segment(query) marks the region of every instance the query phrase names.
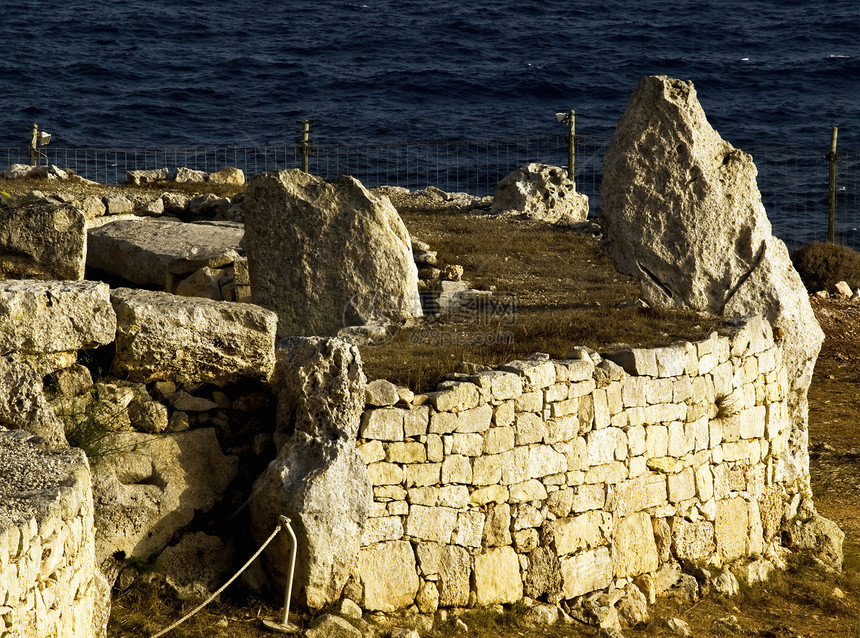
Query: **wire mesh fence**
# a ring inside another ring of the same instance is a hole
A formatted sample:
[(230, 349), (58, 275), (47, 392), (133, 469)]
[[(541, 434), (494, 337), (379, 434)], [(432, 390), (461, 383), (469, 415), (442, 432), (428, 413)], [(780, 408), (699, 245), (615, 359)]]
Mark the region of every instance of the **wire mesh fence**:
[[(566, 166), (568, 153), (566, 135), (544, 137), (383, 143), (312, 143), (308, 171), (327, 179), (350, 174), (369, 187), (391, 185), (416, 190), (432, 185), (448, 192), (464, 192), (481, 196), (493, 193), (498, 182), (511, 171), (527, 163), (537, 162)], [(125, 182), (127, 171), (185, 167), (210, 173), (230, 165), (242, 169), (246, 176), (301, 166), (301, 153), (295, 145), (259, 147), (177, 148), (81, 148), (41, 147), (48, 163), (72, 170), (87, 179), (110, 185)], [(791, 250), (804, 243), (826, 240), (828, 219), (828, 177), (827, 148), (816, 149), (751, 150), (758, 169), (758, 185), (775, 234), (785, 241)], [(860, 249), (860, 212), (857, 199), (860, 177), (860, 156), (854, 151), (840, 151), (837, 178), (836, 242)], [(592, 214), (600, 210), (600, 188), (605, 142), (577, 138), (575, 176), (578, 191), (588, 195)], [(0, 148), (0, 166), (27, 162), (27, 148)]]

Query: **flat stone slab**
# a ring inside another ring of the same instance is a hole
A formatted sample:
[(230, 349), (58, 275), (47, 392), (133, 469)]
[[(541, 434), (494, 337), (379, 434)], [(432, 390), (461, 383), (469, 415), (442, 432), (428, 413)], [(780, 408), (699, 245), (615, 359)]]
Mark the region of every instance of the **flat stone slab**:
[(69, 352), (109, 344), (114, 340), (116, 328), (116, 318), (111, 304), (108, 284), (91, 281), (61, 281), (8, 280), (0, 282), (0, 353), (43, 354)]
[(142, 286), (164, 287), (168, 274), (186, 275), (205, 267), (216, 268), (232, 263), (242, 251), (240, 244), (244, 235), (243, 225), (234, 222), (186, 223), (170, 218), (153, 218), (119, 219), (88, 229), (87, 266)]
[(114, 362), (114, 372), (117, 376), (140, 382), (168, 380), (184, 383), (208, 382), (222, 385), (246, 378), (268, 380), (274, 369), (274, 351), (277, 317), (274, 312), (249, 304), (180, 297), (162, 292), (124, 288), (111, 291), (111, 301), (117, 316), (116, 356)]

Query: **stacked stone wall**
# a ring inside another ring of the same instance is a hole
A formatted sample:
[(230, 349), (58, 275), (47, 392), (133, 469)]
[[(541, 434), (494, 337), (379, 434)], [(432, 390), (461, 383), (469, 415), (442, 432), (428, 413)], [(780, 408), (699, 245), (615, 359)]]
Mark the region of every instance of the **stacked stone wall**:
[(0, 429), (0, 464), (3, 482), (0, 501), (0, 633), (9, 638), (30, 638), (34, 636), (57, 636), (84, 638), (103, 635), (107, 622), (108, 586), (95, 569), (94, 551), (93, 503), (88, 462), (80, 450), (47, 451), (40, 439), (19, 430), (9, 431)]
[(535, 358), (443, 382), (437, 391), (405, 402), (402, 394), (388, 406), (366, 406), (357, 440), (373, 486), (373, 504), (362, 538), (358, 569), (364, 609), (390, 611), (414, 605), (425, 614), (438, 608), (511, 603), (525, 596), (557, 603), (599, 590), (636, 583), (650, 599), (676, 582), (680, 566), (706, 562), (718, 567), (764, 555), (777, 562), (782, 552), (778, 530), (800, 500), (782, 483), (789, 424), (786, 406), (787, 377), (769, 323), (755, 316), (725, 335), (654, 349), (628, 349), (608, 356), (613, 362), (582, 350), (580, 358), (558, 361)]

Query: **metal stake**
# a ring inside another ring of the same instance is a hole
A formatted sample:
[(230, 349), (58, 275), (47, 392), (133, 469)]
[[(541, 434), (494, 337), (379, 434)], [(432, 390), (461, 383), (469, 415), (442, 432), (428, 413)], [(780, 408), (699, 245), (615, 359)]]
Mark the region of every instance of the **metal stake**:
[(289, 576), (287, 581), (283, 614), (283, 620), (279, 621), (274, 618), (262, 620), (264, 627), (276, 632), (291, 634), (300, 633), (300, 628), (294, 624), (288, 622), (289, 611), (296, 558), (297, 548), (297, 539), (291, 527), (290, 520), (287, 516), (281, 515), (279, 520), (283, 528), (286, 528), (289, 533), (292, 540), (292, 549)]
[(828, 242), (835, 243), (836, 209), (836, 185), (838, 154), (836, 150), (838, 128), (833, 126), (830, 151), (827, 156), (829, 163), (829, 171), (828, 226)]
[(568, 115), (569, 133), (569, 148), (568, 177), (572, 183), (576, 180), (574, 178), (575, 158), (575, 110), (570, 110)]
[(298, 132), (301, 136), (298, 141), (299, 151), (301, 155), (301, 168), (303, 172), (308, 172), (309, 164), (310, 146), (309, 135), (312, 131), (310, 129), (311, 120), (304, 120), (302, 121), (297, 121), (298, 124), (302, 124), (302, 129)]

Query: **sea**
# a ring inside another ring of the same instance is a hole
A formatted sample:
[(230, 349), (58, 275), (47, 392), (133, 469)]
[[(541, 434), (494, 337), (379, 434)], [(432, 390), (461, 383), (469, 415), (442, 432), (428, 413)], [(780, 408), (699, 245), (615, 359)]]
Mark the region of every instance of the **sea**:
[[(312, 120), (313, 141), (388, 144), (419, 141), (505, 140), (566, 134), (554, 114), (575, 109), (578, 139), (597, 148), (608, 142), (636, 84), (645, 75), (664, 74), (693, 82), (710, 122), (732, 145), (752, 153), (764, 175), (785, 200), (777, 214), (796, 218), (800, 234), (820, 234), (820, 214), (826, 218), (827, 155), (834, 126), (838, 128), (840, 163), (840, 232), (847, 236), (855, 232), (853, 216), (860, 171), (852, 153), (860, 148), (860, 4), (855, 0), (728, 0), (697, 2), (655, 0), (583, 2), (567, 0), (356, 0), (110, 0), (104, 3), (77, 0), (49, 3), (0, 1), (0, 148), (26, 146), (33, 122), (52, 134), (51, 145), (69, 148), (187, 147), (191, 146), (260, 147), (295, 144), (299, 120)], [(793, 171), (801, 177), (798, 184), (768, 177), (766, 163), (772, 163), (777, 175)]]

